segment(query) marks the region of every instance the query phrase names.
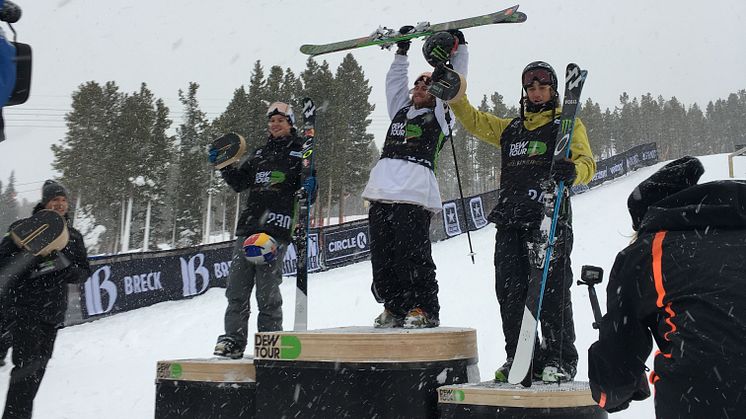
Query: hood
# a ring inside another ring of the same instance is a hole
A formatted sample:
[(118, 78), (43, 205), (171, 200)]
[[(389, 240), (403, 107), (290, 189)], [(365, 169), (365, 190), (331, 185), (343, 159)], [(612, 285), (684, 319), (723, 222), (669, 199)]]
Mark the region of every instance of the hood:
[(687, 230), (707, 228), (746, 228), (746, 181), (722, 180), (700, 184), (690, 187), (671, 195), (649, 207), (640, 224), (640, 231), (679, 230)]

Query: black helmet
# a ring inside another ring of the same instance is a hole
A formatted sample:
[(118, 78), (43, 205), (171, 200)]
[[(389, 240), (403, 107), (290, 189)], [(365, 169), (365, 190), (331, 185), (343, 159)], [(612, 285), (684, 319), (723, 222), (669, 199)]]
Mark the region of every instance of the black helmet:
[(458, 39), (450, 33), (442, 30), (441, 32), (437, 32), (426, 39), (423, 45), (423, 54), (427, 62), (434, 67), (449, 60), (451, 56), (458, 46)]
[(522, 73), (522, 85), (524, 89), (532, 84), (535, 79), (542, 85), (549, 85), (553, 88), (554, 92), (558, 92), (558, 84), (556, 72), (554, 70), (549, 64), (543, 61), (535, 61), (528, 64), (524, 69)]

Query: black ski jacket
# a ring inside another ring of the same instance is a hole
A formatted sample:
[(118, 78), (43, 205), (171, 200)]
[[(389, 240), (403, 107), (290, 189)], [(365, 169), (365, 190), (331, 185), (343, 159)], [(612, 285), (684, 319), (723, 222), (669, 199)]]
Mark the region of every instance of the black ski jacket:
[[(11, 285), (2, 299), (2, 310), (12, 318), (16, 313), (21, 311), (32, 317), (49, 324), (60, 325), (64, 322), (67, 305), (67, 283), (83, 283), (91, 274), (86, 251), (81, 233), (72, 226), (66, 214), (67, 227), (69, 235), (68, 244), (60, 251), (72, 263), (63, 269), (33, 277), (34, 269), (21, 273), (10, 281)], [(24, 251), (17, 247), (7, 233), (0, 243), (0, 268), (8, 266), (16, 255)], [(52, 257), (40, 258), (40, 265), (50, 260)], [(33, 214), (44, 208), (39, 204), (34, 208)], [(18, 220), (10, 226), (9, 231), (22, 221)]]
[(617, 255), (607, 289), (607, 312), (601, 323), (599, 340), (589, 348), (589, 377), (593, 398), (607, 411), (626, 409), (630, 400), (647, 398), (649, 391), (645, 378), (645, 362), (651, 352), (653, 339), (659, 349), (654, 356), (654, 370), (650, 374), (650, 381), (655, 387), (656, 417), (661, 418), (699, 418), (742, 417), (746, 411), (746, 181), (717, 181), (693, 186), (659, 201), (648, 209), (641, 222), (638, 239)]
[(297, 217), (295, 193), (301, 188), (303, 139), (295, 135), (276, 139), (269, 137), (265, 145), (256, 149), (253, 154), (238, 167), (230, 166), (221, 170), (221, 175), (228, 185), (236, 192), (247, 191), (246, 207), (240, 215), (236, 231), (237, 237), (246, 236), (259, 232), (264, 232), (276, 239), (286, 243), (291, 241), (291, 233)]

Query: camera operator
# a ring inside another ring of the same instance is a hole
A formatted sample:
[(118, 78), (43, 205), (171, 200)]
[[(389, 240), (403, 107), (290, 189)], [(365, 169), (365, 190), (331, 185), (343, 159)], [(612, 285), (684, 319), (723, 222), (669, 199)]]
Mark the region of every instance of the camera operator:
[[(12, 42), (6, 37), (4, 31), (0, 28), (0, 142), (5, 141), (4, 122), (2, 115), (2, 108), (23, 103), (27, 100), (29, 91), (31, 66), (31, 51), (29, 45)], [(8, 23), (11, 31), (15, 32), (10, 24), (17, 22), (21, 16), (21, 8), (9, 0), (0, 0), (0, 21)]]

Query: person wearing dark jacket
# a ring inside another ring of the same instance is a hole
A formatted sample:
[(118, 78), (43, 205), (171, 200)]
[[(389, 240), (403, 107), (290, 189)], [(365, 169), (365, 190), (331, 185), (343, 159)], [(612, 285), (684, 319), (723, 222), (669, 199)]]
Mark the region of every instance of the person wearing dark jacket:
[(576, 119), (570, 149), (570, 158), (555, 164), (553, 177), (550, 173), (561, 111), (557, 75), (550, 65), (542, 61), (534, 61), (523, 69), (521, 80), (524, 93), (520, 100), (520, 116), (513, 118), (500, 118), (488, 112), (479, 111), (470, 104), (466, 95), (454, 98), (450, 103), (454, 113), (465, 129), (481, 140), (501, 149), (501, 167), (498, 203), (487, 218), (496, 225), (494, 261), (495, 269), (495, 288), (501, 316), (507, 360), (495, 373), (495, 381), (506, 382), (518, 342), (527, 293), (527, 288), (532, 261), (531, 250), (539, 245), (540, 224), (544, 210), (542, 184), (550, 180), (564, 181), (567, 186), (558, 217), (554, 247), (544, 294), (540, 325), (543, 339), (540, 346), (537, 340), (533, 363), (534, 376), (548, 382), (574, 379), (579, 354), (574, 346), (575, 336), (570, 290), (573, 283), (570, 259), (573, 243), (572, 216), (569, 193), (569, 186), (591, 182), (596, 169), (585, 126), (580, 119)]
[[(296, 219), (296, 193), (303, 187), (313, 203), (316, 190), (315, 175), (309, 172), (302, 182), (304, 140), (298, 136), (294, 127), (294, 114), (290, 105), (280, 102), (270, 104), (267, 114), (269, 135), (265, 144), (257, 149), (238, 166), (232, 165), (221, 169), (221, 174), (226, 183), (236, 192), (247, 192), (246, 206), (239, 219), (236, 231), (236, 240), (227, 283), (226, 295), (228, 302), (224, 320), (226, 333), (220, 336), (214, 350), (214, 355), (241, 358), (247, 344), (251, 292), (256, 284), (258, 310), (257, 327), (260, 332), (282, 330), (282, 298), (279, 286), (282, 281), (283, 258), (289, 244)], [(265, 264), (255, 264), (247, 261), (242, 242), (249, 236), (260, 232), (266, 233), (278, 242), (278, 249), (275, 259)], [(217, 150), (210, 150), (211, 161), (217, 154)]]
[[(67, 306), (67, 284), (84, 282), (91, 274), (82, 235), (71, 224), (68, 217), (67, 191), (60, 183), (49, 180), (43, 185), (41, 202), (33, 209), (34, 214), (43, 209), (54, 210), (66, 219), (69, 239), (66, 245), (60, 252), (71, 263), (64, 268), (43, 273), (39, 272), (42, 266), (48, 266), (58, 256), (54, 254), (41, 260), (33, 269), (15, 275), (2, 298), (2, 315), (10, 320), (8, 325), (11, 337), (13, 368), (11, 372), (3, 419), (31, 418), (33, 402), (52, 354), (58, 329), (63, 323)], [(0, 242), (0, 268), (8, 266), (16, 255), (24, 251), (16, 246), (10, 236), (6, 235)], [(14, 228), (19, 221), (11, 225), (10, 229)]]
[(634, 400), (641, 400), (649, 396), (645, 363), (655, 342), (657, 347), (649, 379), (655, 388), (656, 418), (738, 418), (746, 412), (746, 258), (746, 181), (718, 181), (696, 184), (705, 169), (696, 158), (686, 157), (667, 164), (635, 189), (627, 201), (637, 238), (619, 253), (612, 269), (607, 289), (607, 312), (600, 323), (599, 338), (589, 349), (589, 378), (593, 398), (608, 412), (623, 410)]

